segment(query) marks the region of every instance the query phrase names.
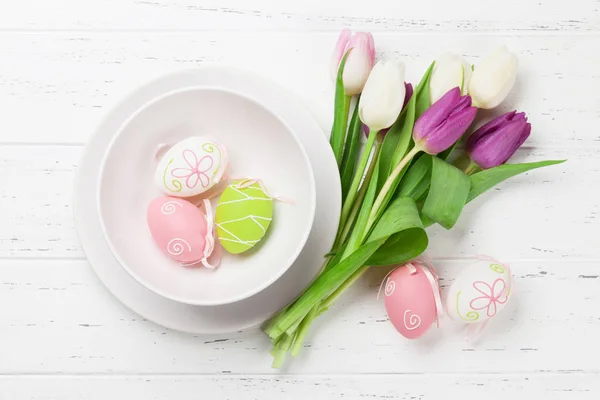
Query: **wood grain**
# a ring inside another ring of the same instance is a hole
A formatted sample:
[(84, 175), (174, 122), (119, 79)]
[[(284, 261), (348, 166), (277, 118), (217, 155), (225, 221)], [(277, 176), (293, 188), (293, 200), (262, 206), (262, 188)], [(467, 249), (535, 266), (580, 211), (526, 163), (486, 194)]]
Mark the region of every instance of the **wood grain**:
[(0, 394), (4, 393), (7, 399), (50, 400), (73, 400), (77, 399), (104, 400), (108, 397), (153, 400), (171, 400), (175, 392), (179, 400), (197, 400), (200, 392), (203, 397), (222, 400), (278, 400), (284, 398), (288, 400), (329, 400), (334, 398), (353, 399), (399, 399), (438, 400), (443, 397), (476, 400), (483, 398), (491, 400), (503, 400), (507, 398), (542, 398), (546, 400), (571, 399), (584, 400), (595, 400), (600, 386), (600, 376), (596, 374), (525, 374), (521, 375), (503, 374), (498, 375), (471, 374), (467, 375), (438, 375), (331, 376), (327, 377), (311, 376), (263, 375), (217, 376), (189, 376), (79, 377), (0, 377)]
[(307, 0), (300, 2), (269, 0), (204, 0), (200, 2), (193, 0), (112, 0), (93, 1), (63, 0), (46, 1), (39, 0), (21, 0), (13, 3), (0, 14), (0, 25), (3, 29), (26, 30), (36, 29), (81, 30), (93, 29), (112, 30), (208, 30), (231, 31), (249, 30), (272, 31), (292, 30), (307, 31), (323, 30), (336, 31), (346, 27), (354, 29), (385, 31), (460, 31), (464, 32), (483, 31), (529, 30), (538, 31), (584, 31), (597, 30), (600, 26), (598, 5), (595, 0), (578, 0), (567, 3), (550, 0), (506, 0), (502, 2), (484, 2), (476, 0), (461, 0), (447, 1), (425, 0), (414, 2), (409, 5), (382, 0), (365, 1), (353, 0)]

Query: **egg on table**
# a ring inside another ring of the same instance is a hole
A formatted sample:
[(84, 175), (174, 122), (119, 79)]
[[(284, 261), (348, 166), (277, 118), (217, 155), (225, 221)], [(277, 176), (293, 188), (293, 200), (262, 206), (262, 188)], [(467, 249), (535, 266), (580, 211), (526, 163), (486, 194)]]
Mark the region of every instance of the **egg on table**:
[(391, 322), (399, 333), (409, 339), (416, 339), (425, 333), (436, 320), (438, 316), (438, 307), (436, 302), (439, 297), (439, 290), (437, 279), (427, 267), (416, 263), (409, 263), (394, 270), (385, 281), (384, 293), (386, 310)]
[(177, 197), (190, 197), (199, 195), (209, 190), (221, 181), (228, 167), (228, 159), (224, 147), (213, 140), (198, 136), (188, 138), (173, 145), (161, 158), (158, 164), (155, 175), (155, 183), (164, 194)]
[(273, 199), (259, 180), (242, 180), (230, 184), (221, 195), (216, 209), (215, 218), (217, 235), (222, 247), (231, 254), (237, 254), (242, 253), (254, 247), (265, 236), (273, 218)]
[(478, 260), (463, 270), (462, 270), (450, 287), (446, 301), (446, 312), (454, 320), (469, 323), (483, 322), (497, 315), (506, 305), (511, 296), (512, 276), (509, 268), (499, 262), (484, 260)]
[(182, 264), (189, 265), (201, 262), (208, 267), (206, 262), (213, 252), (214, 246), (214, 240), (212, 224), (202, 210), (186, 200), (167, 196), (154, 199), (149, 205), (147, 211), (147, 221), (150, 232), (155, 242), (165, 255)]

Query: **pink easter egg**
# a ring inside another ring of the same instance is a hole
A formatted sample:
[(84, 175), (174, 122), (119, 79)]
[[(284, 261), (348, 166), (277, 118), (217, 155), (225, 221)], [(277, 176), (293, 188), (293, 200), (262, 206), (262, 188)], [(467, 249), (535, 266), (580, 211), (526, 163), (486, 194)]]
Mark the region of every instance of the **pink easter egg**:
[(204, 258), (204, 251), (206, 246), (207, 220), (203, 211), (188, 201), (178, 198), (165, 196), (154, 199), (147, 208), (147, 223), (153, 238), (161, 250), (169, 257), (181, 263), (187, 264), (196, 262)]
[(437, 315), (435, 300), (432, 285), (423, 268), (417, 264), (409, 264), (415, 268), (405, 265), (398, 268), (390, 274), (385, 285), (385, 307), (390, 320), (396, 329), (405, 337), (409, 339), (416, 339), (425, 333), (436, 319)]

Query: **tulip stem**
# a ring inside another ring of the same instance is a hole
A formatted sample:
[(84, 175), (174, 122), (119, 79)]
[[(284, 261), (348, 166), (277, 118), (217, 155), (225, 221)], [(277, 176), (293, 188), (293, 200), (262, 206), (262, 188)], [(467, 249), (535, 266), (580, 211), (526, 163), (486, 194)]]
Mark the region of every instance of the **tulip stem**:
[(326, 298), (321, 304), (318, 311), (318, 315), (320, 315), (326, 311), (336, 300), (368, 270), (369, 266), (362, 266), (336, 289), (333, 293)]
[(474, 162), (472, 160), (465, 170), (465, 174), (470, 175), (471, 175), (479, 170), (479, 166)]
[(365, 195), (369, 185), (365, 183), (370, 182), (370, 181), (374, 172), (377, 162), (376, 163), (382, 144), (382, 140), (375, 140), (372, 160), (368, 167), (364, 180), (365, 184), (361, 185), (358, 195), (350, 212), (348, 219), (344, 225), (340, 226), (340, 230), (336, 242), (336, 248), (345, 242), (352, 228), (361, 207)]
[(389, 191), (391, 190), (396, 180), (401, 172), (406, 166), (421, 150), (418, 146), (414, 146), (402, 159), (396, 166), (386, 181), (379, 193), (374, 203), (369, 216), (365, 231), (365, 235), (369, 232), (375, 222), (380, 215), (380, 209), (384, 206), (383, 204)]
[[(311, 310), (303, 319), (296, 332), (296, 338), (292, 350), (292, 355), (295, 356), (299, 353), (303, 345), (304, 340), (310, 326), (315, 318), (322, 314), (339, 296), (363, 274), (366, 268), (361, 268), (332, 293), (325, 301), (324, 304), (317, 304)], [(345, 225), (341, 226), (333, 248), (335, 249), (346, 241), (347, 237), (353, 226), (365, 196), (368, 186), (367, 182), (370, 182), (376, 166), (376, 161), (382, 144), (382, 140), (375, 140), (373, 154), (364, 178), (365, 184), (361, 185), (356, 199)]]
[[(343, 205), (340, 221), (340, 227), (344, 227), (347, 221), (354, 204), (357, 199), (359, 186), (363, 178), (377, 135), (377, 131), (371, 131), (369, 135), (365, 149), (361, 157), (361, 159), (352, 181), (346, 200)], [(374, 156), (371, 162), (373, 163), (376, 161)], [(365, 185), (369, 183), (365, 181)]]
[[(347, 134), (349, 114), (352, 96), (344, 95), (340, 99), (336, 92), (335, 112), (333, 125), (330, 142), (339, 168), (341, 167), (343, 155), (344, 144)], [(336, 89), (343, 91), (343, 87)]]
[(305, 338), (308, 332), (308, 330), (314, 319), (318, 316), (319, 306), (315, 305), (308, 314), (304, 318), (300, 324), (296, 333), (296, 338), (293, 345), (291, 352), (293, 356), (297, 356), (300, 352), (303, 346)]

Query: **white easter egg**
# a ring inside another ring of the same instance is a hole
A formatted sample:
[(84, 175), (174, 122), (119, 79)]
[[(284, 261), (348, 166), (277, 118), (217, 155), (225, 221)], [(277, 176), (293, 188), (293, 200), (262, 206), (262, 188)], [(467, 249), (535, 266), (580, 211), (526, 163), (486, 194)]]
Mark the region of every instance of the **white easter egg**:
[(155, 175), (155, 183), (162, 192), (168, 195), (178, 197), (189, 197), (201, 194), (215, 186), (222, 178), (227, 168), (228, 160), (224, 148), (213, 140), (202, 137), (190, 137), (172, 146), (159, 161)]
[(469, 323), (481, 322), (492, 318), (505, 307), (511, 295), (512, 276), (508, 267), (496, 262), (478, 260), (463, 270), (450, 287), (446, 301), (446, 312), (454, 320)]

